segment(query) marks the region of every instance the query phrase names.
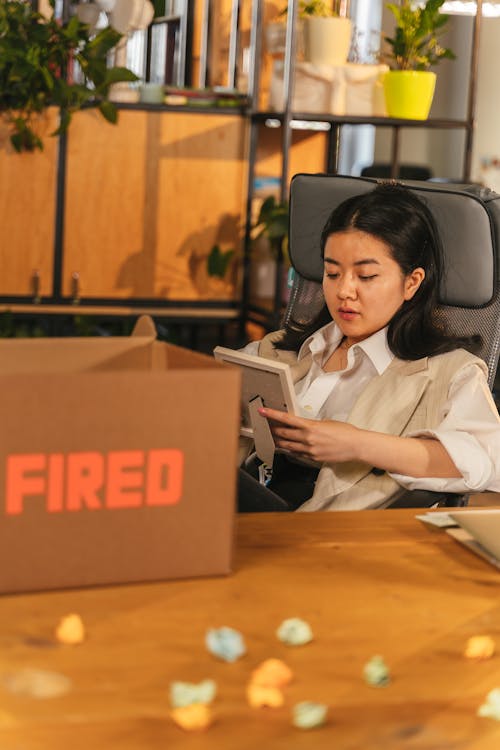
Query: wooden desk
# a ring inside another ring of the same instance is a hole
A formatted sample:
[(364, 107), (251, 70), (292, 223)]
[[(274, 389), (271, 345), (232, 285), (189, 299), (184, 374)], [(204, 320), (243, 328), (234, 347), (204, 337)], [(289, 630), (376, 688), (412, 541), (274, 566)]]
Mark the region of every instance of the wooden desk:
[[(439, 530), (432, 530), (415, 520), (413, 509), (348, 513), (245, 516), (238, 519), (235, 573), (231, 577), (6, 597), (0, 598), (1, 674), (25, 667), (52, 670), (70, 676), (74, 689), (64, 697), (42, 700), (12, 695), (0, 687), (0, 749), (5, 750), (170, 750), (174, 748), (232, 750), (290, 750), (316, 748), (343, 750), (499, 750), (500, 723), (475, 716), (488, 691), (500, 685), (500, 574)], [(171, 679), (195, 681), (210, 677), (217, 681), (219, 693), (215, 703), (217, 722), (203, 734), (185, 734), (168, 717), (168, 689)], [(252, 668), (270, 656), (284, 658), (295, 672), (295, 681), (286, 688), (286, 708), (253, 710), (245, 702), (245, 687)], [(249, 653), (233, 665), (217, 661), (203, 648), (206, 628), (227, 625), (243, 631)], [(290, 717), (292, 705), (307, 698), (331, 705), (329, 725), (309, 733), (292, 727)], [(275, 630), (284, 617), (301, 616), (312, 625), (316, 640), (306, 647), (288, 648), (276, 640)], [(88, 640), (78, 647), (54, 644), (52, 632), (61, 615), (79, 611), (88, 629)], [(490, 660), (474, 664), (461, 656), (468, 636), (489, 632), (496, 640), (499, 653)], [(392, 685), (377, 689), (365, 685), (361, 668), (373, 654), (383, 654), (392, 671)]]

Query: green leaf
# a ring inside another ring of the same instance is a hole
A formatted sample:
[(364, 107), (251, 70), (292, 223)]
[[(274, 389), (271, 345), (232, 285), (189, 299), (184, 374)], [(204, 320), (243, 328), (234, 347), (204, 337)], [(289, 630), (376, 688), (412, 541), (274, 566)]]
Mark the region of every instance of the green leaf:
[(22, 133), (16, 132), (10, 136), (10, 140), (15, 150), (19, 153), (23, 151), (23, 137)]
[(214, 245), (212, 248), (210, 253), (207, 258), (207, 271), (210, 276), (215, 276), (220, 278), (224, 277), (230, 262), (235, 253), (234, 248), (226, 251), (221, 251), (219, 245)]
[(107, 70), (105, 76), (105, 81), (106, 85), (107, 85), (119, 82), (134, 82), (139, 80), (138, 76), (128, 69), (124, 67), (114, 67)]
[(117, 123), (118, 117), (118, 111), (116, 106), (112, 102), (108, 101), (102, 101), (99, 105), (99, 109), (101, 113), (107, 121), (113, 124)]
[(111, 27), (107, 27), (99, 32), (86, 46), (85, 51), (86, 58), (103, 59), (112, 48), (119, 42), (123, 35)]
[(53, 90), (54, 86), (54, 81), (53, 76), (50, 72), (48, 68), (45, 66), (41, 66), (40, 71), (48, 90)]
[(63, 31), (67, 38), (72, 39), (78, 41), (81, 30), (81, 23), (77, 15), (71, 17), (71, 18), (65, 27), (63, 27)]
[(37, 150), (43, 150), (43, 144), (41, 140), (29, 126), (25, 123), (21, 129), (11, 135), (10, 139), (14, 149), (18, 152), (27, 151), (31, 152)]
[(60, 135), (67, 131), (71, 120), (71, 113), (66, 109), (60, 109), (60, 113), (59, 124), (58, 128), (51, 135)]
[(288, 233), (288, 224), (289, 220), (288, 209), (288, 204), (277, 202), (274, 196), (268, 196), (263, 202), (260, 209), (255, 227), (261, 227), (259, 234), (263, 234), (272, 239), (277, 239), (285, 237)]

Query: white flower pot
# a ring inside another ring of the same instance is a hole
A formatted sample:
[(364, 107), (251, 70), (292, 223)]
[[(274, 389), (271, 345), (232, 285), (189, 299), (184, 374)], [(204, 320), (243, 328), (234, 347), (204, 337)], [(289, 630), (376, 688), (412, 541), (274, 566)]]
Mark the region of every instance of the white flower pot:
[(341, 65), (346, 64), (351, 42), (352, 24), (350, 19), (341, 17), (309, 17), (304, 20), (304, 38), (305, 60), (316, 65)]

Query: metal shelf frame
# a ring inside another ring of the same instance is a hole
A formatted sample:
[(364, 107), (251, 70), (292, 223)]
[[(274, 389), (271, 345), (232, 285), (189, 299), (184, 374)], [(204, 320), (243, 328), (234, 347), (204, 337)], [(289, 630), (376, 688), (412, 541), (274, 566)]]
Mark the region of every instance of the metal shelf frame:
[[(253, 0), (251, 51), (251, 69), (249, 94), (251, 105), (248, 115), (250, 120), (250, 131), (248, 161), (247, 211), (244, 249), (244, 259), (242, 317), (261, 324), (267, 320), (269, 328), (279, 327), (282, 307), (280, 293), (281, 285), (277, 284), (272, 313), (251, 303), (249, 284), (251, 245), (251, 212), (254, 189), (255, 168), (260, 126), (272, 123), (281, 127), (281, 201), (288, 199), (288, 177), (292, 132), (295, 122), (301, 121), (301, 127), (308, 122), (320, 122), (329, 125), (327, 139), (325, 170), (327, 174), (336, 174), (338, 170), (341, 132), (343, 125), (368, 125), (391, 128), (391, 177), (396, 178), (398, 174), (401, 134), (402, 128), (429, 129), (457, 129), (465, 131), (465, 143), (462, 176), (463, 183), (470, 181), (471, 171), (477, 89), (478, 63), (482, 13), (482, 0), (477, 0), (477, 10), (473, 25), (469, 83), (467, 102), (467, 115), (465, 119), (432, 118), (424, 121), (377, 117), (341, 116), (322, 112), (316, 113), (305, 113), (292, 110), (292, 96), (294, 85), (294, 64), (296, 48), (296, 31), (298, 12), (298, 0), (289, 0), (288, 5), (283, 72), (283, 89), (284, 105), (281, 111), (259, 110), (262, 25), (262, 0)], [(280, 273), (280, 261), (276, 272)]]

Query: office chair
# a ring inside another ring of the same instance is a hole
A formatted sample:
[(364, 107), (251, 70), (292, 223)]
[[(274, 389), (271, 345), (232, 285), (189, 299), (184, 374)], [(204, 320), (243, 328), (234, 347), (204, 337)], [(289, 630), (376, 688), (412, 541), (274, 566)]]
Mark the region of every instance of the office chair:
[[(432, 171), (429, 167), (421, 165), (403, 164), (398, 166), (397, 180), (417, 180), (419, 181), (432, 179), (433, 175)], [(390, 179), (392, 169), (391, 164), (375, 163), (363, 168), (360, 173), (362, 177), (381, 178)]]
[[(500, 238), (500, 195), (478, 185), (442, 184), (405, 181), (401, 183), (417, 193), (427, 204), (435, 217), (443, 243), (446, 274), (440, 297), (439, 315), (453, 334), (470, 336), (478, 332), (482, 338), (481, 349), (474, 352), (485, 361), (488, 367), (488, 385), (493, 388), (500, 350)], [(324, 305), (321, 283), (323, 270), (320, 248), (321, 231), (331, 211), (345, 199), (372, 190), (377, 183), (376, 179), (340, 176), (299, 174), (292, 179), (290, 194), (290, 215), (289, 252), (294, 271), (294, 280), (284, 317), (282, 327), (286, 328), (294, 321), (306, 324), (314, 319)], [(428, 507), (436, 505), (456, 506), (467, 504), (468, 496), (449, 493), (438, 493), (414, 490), (402, 492), (389, 507)]]

